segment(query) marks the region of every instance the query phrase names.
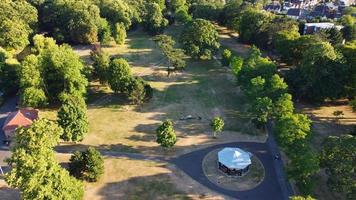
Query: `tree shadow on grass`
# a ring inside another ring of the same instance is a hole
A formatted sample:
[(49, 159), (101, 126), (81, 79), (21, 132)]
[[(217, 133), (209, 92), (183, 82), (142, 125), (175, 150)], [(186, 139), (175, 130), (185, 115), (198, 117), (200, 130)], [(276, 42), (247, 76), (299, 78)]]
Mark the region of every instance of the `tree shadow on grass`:
[(139, 199), (154, 200), (159, 199), (182, 200), (189, 200), (191, 199), (188, 195), (183, 192), (176, 189), (174, 185), (169, 179), (169, 173), (161, 173), (154, 175), (148, 176), (132, 177), (127, 180), (123, 181), (110, 183), (106, 183), (105, 186), (100, 189), (97, 195), (102, 199), (108, 200), (125, 199), (130, 200)]
[(95, 148), (102, 152), (105, 156), (105, 152), (110, 151), (128, 153), (137, 153), (140, 151), (139, 150), (131, 146), (122, 144), (109, 144), (97, 145), (77, 144), (66, 144), (64, 145), (60, 145), (55, 147), (55, 151), (59, 153), (72, 153), (75, 151), (84, 151), (91, 147)]

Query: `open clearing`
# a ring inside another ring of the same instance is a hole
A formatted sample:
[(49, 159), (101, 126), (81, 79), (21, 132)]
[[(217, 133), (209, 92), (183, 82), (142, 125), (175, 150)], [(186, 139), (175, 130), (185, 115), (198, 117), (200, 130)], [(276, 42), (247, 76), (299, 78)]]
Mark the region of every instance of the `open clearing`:
[[(187, 59), (187, 67), (185, 71), (176, 73), (168, 77), (164, 67), (164, 61), (160, 52), (150, 37), (141, 31), (131, 32), (124, 46), (116, 48), (103, 48), (113, 56), (127, 58), (131, 65), (133, 73), (146, 79), (154, 89), (154, 97), (147, 103), (141, 106), (129, 105), (124, 98), (113, 94), (108, 88), (97, 83), (91, 83), (92, 93), (89, 97), (88, 115), (90, 122), (90, 132), (81, 144), (67, 146), (66, 148), (83, 148), (87, 146), (94, 146), (105, 150), (141, 153), (152, 155), (176, 155), (209, 145), (227, 141), (265, 141), (265, 135), (260, 133), (249, 125), (249, 116), (246, 115), (247, 103), (245, 99), (234, 85), (234, 79), (228, 69), (223, 67), (215, 60), (198, 62)], [(167, 119), (173, 120), (178, 139), (176, 146), (170, 151), (162, 151), (155, 141), (155, 130), (160, 123)], [(211, 136), (210, 120), (215, 116), (222, 116), (226, 123), (225, 131), (215, 140)], [(187, 120), (183, 121), (178, 119), (190, 115), (200, 119)], [(86, 56), (85, 51), (81, 55)]]
[[(103, 48), (114, 57), (123, 57), (128, 60), (135, 75), (142, 77), (150, 83), (154, 90), (154, 96), (149, 102), (141, 106), (130, 105), (122, 96), (113, 94), (109, 88), (96, 82), (91, 82), (88, 100), (88, 115), (90, 123), (90, 131), (83, 142), (76, 144), (63, 144), (59, 148), (67, 152), (72, 150), (83, 149), (89, 146), (93, 146), (99, 149), (117, 152), (138, 153), (144, 155), (175, 156), (214, 144), (235, 141), (255, 141), (262, 142), (266, 140), (266, 135), (258, 131), (250, 125), (248, 116), (246, 112), (248, 104), (235, 85), (235, 80), (228, 68), (223, 68), (217, 60), (199, 61), (187, 60), (187, 68), (182, 72), (175, 73), (168, 77), (165, 67), (165, 60), (150, 37), (141, 31), (134, 31), (129, 34), (124, 46), (108, 48)], [(216, 194), (197, 183), (173, 166), (168, 166), (148, 160), (138, 160), (105, 158), (105, 174), (100, 182), (92, 184), (86, 184), (86, 199), (140, 199), (144, 198), (150, 199), (227, 199)], [(173, 149), (164, 151), (156, 142), (155, 131), (159, 124), (166, 119), (173, 119), (178, 141)], [(224, 131), (216, 140), (212, 136), (210, 121), (214, 116), (220, 116), (224, 118), (226, 126)], [(89, 62), (90, 47), (76, 47), (76, 52), (85, 60)], [(56, 119), (55, 110), (43, 110), (40, 116)], [(186, 120), (178, 120), (190, 114), (198, 119)], [(65, 162), (64, 158), (58, 160)]]
[[(262, 142), (266, 141), (266, 135), (259, 132), (251, 126), (247, 113), (248, 103), (235, 85), (235, 81), (228, 68), (222, 67), (216, 60), (206, 61), (199, 61), (187, 60), (187, 67), (185, 71), (176, 73), (168, 77), (164, 67), (165, 63), (163, 57), (150, 37), (140, 30), (129, 33), (125, 45), (118, 47), (108, 47), (102, 48), (114, 57), (125, 57), (131, 65), (134, 74), (142, 77), (149, 82), (154, 89), (154, 96), (151, 101), (141, 106), (130, 105), (122, 96), (113, 94), (110, 89), (95, 82), (91, 82), (88, 100), (88, 115), (90, 122), (90, 131), (83, 142), (76, 144), (64, 144), (59, 147), (68, 151), (94, 146), (99, 149), (116, 152), (137, 153), (144, 155), (154, 155), (170, 157), (193, 151), (213, 144), (237, 141), (253, 141)], [(214, 193), (194, 181), (174, 167), (163, 163), (146, 160), (134, 160), (127, 158), (115, 158), (105, 157), (105, 173), (102, 179), (97, 183), (86, 184), (85, 193), (86, 199), (207, 199), (227, 199)], [(307, 114), (313, 119), (313, 147), (319, 147), (323, 138), (329, 135), (336, 135), (348, 132), (356, 122), (356, 117), (346, 105), (331, 105), (318, 107), (301, 105), (297, 109)], [(173, 120), (178, 139), (176, 146), (171, 150), (163, 151), (155, 141), (155, 129), (165, 118)], [(237, 43), (234, 34), (220, 27), (222, 46), (230, 48), (238, 55), (245, 56), (248, 51), (249, 46)], [(224, 118), (226, 126), (224, 132), (216, 139), (212, 138), (210, 120), (215, 116), (220, 116)], [(317, 199), (337, 199), (326, 186), (324, 174), (320, 173), (321, 184), (317, 185), (316, 195)], [(18, 192), (7, 187), (4, 181), (0, 179), (0, 199), (19, 199)], [(87, 62), (89, 62), (90, 46), (76, 46), (76, 52)], [(56, 118), (55, 109), (41, 110), (41, 117)], [(341, 110), (346, 114), (337, 123), (332, 113), (336, 110)], [(61, 162), (68, 162), (69, 155), (59, 155), (57, 159)], [(188, 115), (202, 119), (178, 120)], [(168, 34), (175, 34), (174, 30), (169, 29)]]

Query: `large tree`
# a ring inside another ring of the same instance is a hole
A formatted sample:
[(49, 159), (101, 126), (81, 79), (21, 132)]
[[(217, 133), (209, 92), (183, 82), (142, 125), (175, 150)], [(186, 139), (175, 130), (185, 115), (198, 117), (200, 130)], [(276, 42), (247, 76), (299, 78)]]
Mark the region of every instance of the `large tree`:
[(240, 37), (239, 37), (242, 42), (256, 44), (258, 41), (261, 33), (268, 30), (270, 24), (274, 16), (270, 13), (256, 9), (251, 8), (244, 11), (239, 22), (238, 30), (240, 35)]
[(108, 20), (112, 24), (122, 23), (126, 30), (131, 26), (131, 19), (133, 16), (133, 12), (129, 5), (126, 1), (122, 0), (101, 0), (97, 5), (99, 6), (100, 10), (102, 16)]
[(238, 21), (242, 10), (242, 6), (243, 2), (242, 0), (230, 0), (225, 4), (223, 9), (219, 18), (220, 23), (230, 28), (236, 27), (238, 25)]
[(0, 92), (4, 93), (5, 96), (11, 95), (16, 93), (18, 91), (19, 87), (19, 76), (21, 68), (19, 64), (15, 62), (16, 63), (9, 62), (9, 59), (11, 59), (11, 55), (6, 51), (0, 47)]
[(58, 127), (55, 123), (45, 119), (36, 120), (29, 128), (22, 128), (18, 130), (15, 136), (14, 145), (11, 156), (7, 161), (12, 170), (5, 177), (7, 183), (12, 187), (17, 188), (21, 191), (21, 195), (23, 199), (37, 199), (42, 200), (51, 199), (58, 200), (62, 199), (75, 200), (83, 198), (83, 185), (81, 182), (70, 176), (68, 172), (57, 163), (53, 149), (55, 145), (59, 142), (59, 137), (62, 133), (62, 129)]
[(288, 75), (288, 82), (297, 97), (315, 101), (323, 101), (328, 98), (331, 99), (336, 99), (345, 96), (345, 85), (347, 84), (350, 71), (349, 66), (344, 61), (339, 53), (332, 47), (330, 43), (324, 42), (320, 42), (310, 45), (308, 49), (304, 49), (303, 58), (300, 65), (296, 69), (291, 71)]
[(290, 154), (289, 157), (291, 160), (287, 167), (287, 173), (289, 177), (290, 178), (296, 181), (296, 184), (301, 192), (304, 194), (310, 194), (315, 184), (315, 179), (314, 175), (320, 170), (319, 165), (319, 160), (317, 155), (308, 148), (304, 148), (304, 149), (299, 148), (300, 153), (296, 154)]
[(280, 118), (276, 123), (275, 130), (276, 138), (278, 142), (282, 147), (287, 148), (288, 148), (294, 143), (298, 140), (303, 140), (309, 137), (310, 135), (310, 131), (311, 121), (306, 115), (302, 114), (291, 114), (289, 115), (285, 115)]
[(43, 106), (47, 104), (47, 98), (44, 89), (43, 80), (40, 73), (41, 73), (39, 63), (37, 56), (33, 55), (28, 55), (25, 59), (22, 64), (20, 75), (21, 100), (21, 104), (24, 105), (28, 106), (33, 107)]
[(199, 18), (213, 21), (217, 21), (219, 19), (223, 6), (224, 2), (220, 1), (212, 0), (199, 0), (194, 2), (193, 2), (190, 7), (191, 12), (194, 18)]
[[(24, 62), (25, 68), (30, 68), (34, 70), (40, 70), (31, 72), (32, 73), (40, 74), (40, 80), (35, 80), (37, 81), (36, 85), (24, 84), (21, 89), (24, 91), (29, 88), (43, 89), (49, 102), (52, 103), (64, 100), (66, 96), (75, 96), (79, 97), (84, 95), (86, 92), (87, 81), (85, 77), (82, 73), (83, 67), (84, 67), (78, 55), (67, 45), (62, 45), (60, 46), (56, 45), (54, 40), (50, 38), (46, 38), (40, 35), (34, 36), (34, 52), (36, 53), (35, 58), (32, 54), (27, 60), (31, 59), (31, 62)], [(22, 78), (28, 77), (31, 70), (23, 71)], [(29, 96), (38, 96), (35, 94), (26, 94)], [(33, 101), (28, 98), (28, 102)], [(28, 65), (34, 65), (32, 66), (26, 66)]]
[(57, 120), (58, 124), (63, 128), (63, 133), (60, 137), (66, 141), (73, 141), (75, 142), (83, 140), (85, 135), (88, 131), (89, 124), (86, 112), (86, 106), (84, 100), (80, 97), (71, 96), (73, 97), (67, 97), (58, 111)]
[(341, 47), (341, 51), (346, 61), (346, 63), (349, 67), (348, 79), (347, 83), (348, 82), (345, 88), (347, 97), (356, 97), (356, 52), (356, 40), (355, 40), (352, 42), (346, 43), (345, 45)]
[(184, 60), (184, 53), (182, 49), (174, 48), (175, 42), (171, 36), (165, 35), (159, 35), (154, 38), (154, 39), (157, 43), (158, 47), (159, 46), (167, 60), (168, 64), (168, 76), (169, 76), (171, 71), (173, 71), (180, 70), (185, 68), (186, 64)]
[(184, 49), (186, 53), (194, 58), (198, 59), (204, 57), (211, 59), (214, 53), (216, 53), (220, 46), (218, 37), (218, 33), (214, 25), (210, 22), (206, 20), (202, 19), (197, 19), (187, 23), (184, 28), (181, 34), (180, 39)]
[(101, 49), (97, 49), (99, 50), (94, 50), (90, 52), (91, 57), (90, 57), (93, 62), (92, 67), (93, 65), (94, 71), (94, 78), (97, 78), (101, 84), (106, 84), (108, 81), (109, 75), (108, 71), (110, 62), (110, 55)]
[(162, 11), (162, 10), (158, 4), (156, 3), (147, 3), (145, 7), (146, 11), (146, 12), (143, 18), (143, 23), (145, 30), (149, 32), (150, 34), (155, 35), (163, 32), (164, 28), (168, 25), (168, 20), (164, 18)]
[(108, 82), (112, 90), (117, 93), (123, 93), (127, 94), (129, 90), (130, 82), (132, 75), (130, 66), (126, 60), (121, 58), (117, 59), (112, 60), (109, 66), (109, 75)]
[(89, 44), (97, 41), (97, 37), (99, 32), (100, 32), (99, 27), (101, 21), (99, 8), (95, 5), (88, 2), (84, 0), (54, 0), (52, 1), (46, 1), (42, 7), (43, 9), (40, 16), (42, 27), (50, 32), (51, 36), (55, 38), (58, 42), (67, 42), (85, 44)]
[(326, 168), (326, 173), (329, 175), (328, 180), (328, 185), (332, 190), (343, 193), (347, 195), (348, 199), (354, 199), (356, 196), (356, 154), (355, 156), (356, 148), (356, 137), (351, 135), (343, 135), (339, 137), (331, 136), (325, 139), (322, 145), (322, 150), (320, 154), (321, 162), (322, 167)]

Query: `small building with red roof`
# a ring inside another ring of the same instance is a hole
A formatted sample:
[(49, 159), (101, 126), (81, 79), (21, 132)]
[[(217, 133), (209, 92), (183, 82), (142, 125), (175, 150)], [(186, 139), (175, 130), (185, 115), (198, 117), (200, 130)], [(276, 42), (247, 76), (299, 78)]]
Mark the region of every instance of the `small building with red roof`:
[(12, 112), (8, 115), (2, 128), (6, 137), (6, 139), (10, 139), (14, 137), (16, 129), (20, 127), (27, 127), (31, 125), (37, 118), (38, 120), (38, 110), (34, 109), (29, 109), (25, 108), (27, 109), (19, 109), (18, 111)]

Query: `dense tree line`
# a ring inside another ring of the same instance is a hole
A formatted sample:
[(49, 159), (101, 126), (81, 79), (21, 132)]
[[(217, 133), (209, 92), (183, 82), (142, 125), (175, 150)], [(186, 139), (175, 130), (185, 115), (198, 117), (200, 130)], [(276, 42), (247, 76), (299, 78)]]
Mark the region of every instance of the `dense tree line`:
[[(224, 5), (222, 14), (219, 18), (219, 22), (239, 32), (240, 36), (239, 38), (242, 42), (256, 45), (261, 48), (270, 50), (278, 53), (283, 61), (294, 67), (288, 72), (286, 72), (286, 81), (288, 82), (289, 88), (296, 98), (308, 100), (314, 102), (321, 102), (325, 100), (333, 100), (345, 97), (351, 99), (355, 99), (355, 93), (353, 89), (355, 84), (355, 65), (353, 64), (356, 50), (354, 45), (355, 41), (355, 31), (356, 27), (354, 19), (350, 15), (345, 15), (337, 22), (345, 27), (340, 31), (335, 28), (320, 31), (313, 35), (299, 35), (302, 31), (303, 23), (286, 17), (281, 17), (262, 10), (258, 6), (237, 0), (233, 0)], [(345, 45), (341, 44), (343, 39), (350, 41)]]
[(319, 171), (319, 161), (317, 156), (310, 148), (308, 143), (311, 133), (310, 127), (311, 122), (306, 115), (295, 113), (291, 95), (287, 92), (289, 87), (277, 73), (277, 69), (275, 64), (267, 58), (261, 57), (261, 52), (256, 47), (252, 47), (248, 57), (242, 61), (241, 69), (233, 71), (236, 76), (238, 84), (251, 102), (249, 110), (252, 116), (252, 122), (259, 128), (263, 128), (269, 122), (273, 122), (274, 126), (274, 133), (279, 144), (284, 150), (290, 160), (287, 166), (287, 170), (288, 176), (296, 182), (300, 190), (306, 194), (310, 194), (312, 187), (314, 174)]

